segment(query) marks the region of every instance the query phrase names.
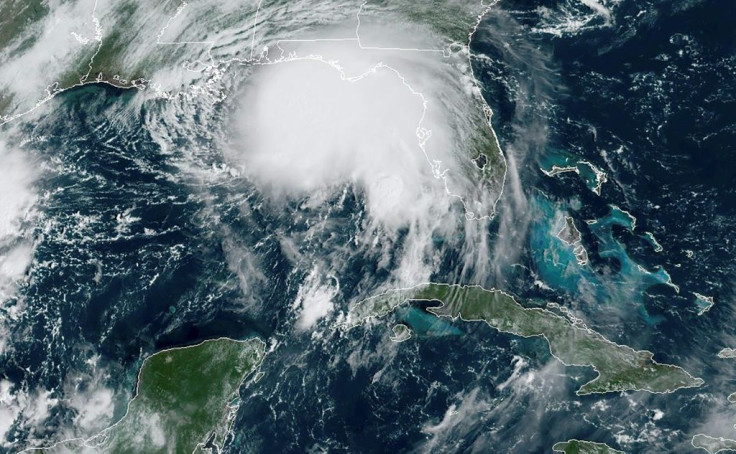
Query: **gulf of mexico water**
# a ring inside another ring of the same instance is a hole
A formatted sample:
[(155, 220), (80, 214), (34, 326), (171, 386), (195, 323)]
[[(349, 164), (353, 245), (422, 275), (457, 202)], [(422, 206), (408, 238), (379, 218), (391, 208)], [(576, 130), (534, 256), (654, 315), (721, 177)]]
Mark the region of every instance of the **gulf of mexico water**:
[[(322, 325), (313, 333), (294, 330), (294, 302), (309, 270), (300, 267), (300, 257), (325, 255), (345, 263), (339, 276), (338, 309), (345, 308), (366, 284), (387, 278), (377, 265), (383, 256), (351, 247), (364, 214), (363, 194), (351, 188), (312, 208), (295, 201), (273, 207), (254, 186), (223, 177), (234, 173), (218, 152), (217, 125), (227, 114), (227, 105), (163, 120), (164, 100), (137, 103), (136, 93), (96, 85), (63, 93), (23, 128), (27, 151), (40, 157), (45, 167), (37, 186), (41, 194), (35, 253), (29, 279), (11, 304), (23, 308), (10, 333), (10, 350), (1, 358), (4, 376), (32, 395), (41, 388), (62, 401), (52, 409), (44, 430), (18, 427), (12, 435), (20, 440), (56, 436), (61, 429), (77, 424), (89, 405), (63, 399), (111, 390), (118, 418), (132, 394), (141, 359), (157, 350), (219, 336), (264, 338), (271, 347), (259, 380), (245, 385), (227, 452), (296, 452), (328, 450), (358, 452), (495, 450), (499, 452), (548, 452), (553, 443), (573, 437), (605, 442), (629, 452), (687, 452), (692, 434), (714, 429), (722, 437), (736, 420), (724, 399), (732, 391), (733, 366), (714, 357), (719, 349), (733, 345), (735, 182), (734, 39), (724, 2), (612, 2), (600, 13), (578, 2), (501, 2), (486, 15), (473, 41), (474, 64), (503, 147), (518, 169), (518, 190), (509, 185), (488, 235), (495, 244), (508, 243), (516, 254), (488, 258), (503, 265), (487, 281), (519, 296), (527, 305), (561, 304), (613, 341), (653, 351), (657, 360), (676, 364), (706, 379), (707, 387), (663, 395), (640, 393), (575, 397), (574, 389), (594, 376), (588, 368), (564, 368), (550, 356), (545, 342), (499, 334), (483, 324), (435, 321), (418, 306), (406, 307), (377, 323), (345, 333)], [(571, 247), (556, 237), (565, 216), (572, 217), (590, 260), (580, 265)], [(457, 251), (451, 238), (436, 242), (447, 258), (436, 270), (436, 281), (453, 278)], [(389, 340), (391, 326), (399, 321), (413, 327), (416, 336), (400, 345)], [(188, 134), (170, 134), (171, 149), (157, 138), (179, 120)], [(310, 225), (329, 215), (330, 229), (314, 232)], [(706, 312), (694, 293), (714, 299)], [(577, 169), (547, 176), (554, 165)]]

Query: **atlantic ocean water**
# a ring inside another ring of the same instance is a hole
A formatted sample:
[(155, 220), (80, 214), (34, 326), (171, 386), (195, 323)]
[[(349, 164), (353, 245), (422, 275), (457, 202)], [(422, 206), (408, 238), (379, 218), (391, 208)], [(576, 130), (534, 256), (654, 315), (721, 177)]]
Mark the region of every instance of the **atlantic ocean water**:
[[(399, 255), (402, 241), (385, 247), (377, 237), (375, 252), (359, 248), (355, 239), (366, 214), (364, 193), (349, 184), (316, 207), (299, 200), (273, 204), (252, 182), (233, 182), (217, 133), (233, 107), (227, 101), (187, 117), (157, 118), (165, 100), (139, 102), (135, 92), (98, 85), (65, 91), (22, 127), (27, 149), (43, 163), (31, 275), (11, 304), (23, 309), (8, 338), (15, 348), (0, 360), (5, 377), (27, 389), (56, 389), (54, 396), (77, 395), (114, 402), (114, 419), (123, 416), (143, 358), (158, 350), (222, 336), (263, 338), (270, 347), (257, 379), (242, 385), (238, 413), (224, 452), (548, 452), (555, 442), (575, 438), (604, 442), (628, 452), (694, 452), (690, 437), (714, 427), (724, 436), (736, 420), (724, 397), (735, 390), (732, 365), (716, 359), (718, 350), (734, 345), (736, 296), (736, 46), (729, 1), (620, 1), (599, 13), (576, 1), (500, 1), (485, 15), (471, 42), (473, 70), (493, 111), (492, 123), (504, 151), (517, 170), (518, 184), (509, 182), (486, 236), (503, 253), (491, 258), (495, 272), (480, 284), (510, 291), (528, 306), (560, 305), (583, 317), (587, 326), (614, 342), (652, 351), (658, 361), (676, 364), (705, 379), (707, 386), (659, 395), (639, 392), (576, 397), (575, 389), (595, 376), (589, 368), (565, 367), (551, 356), (546, 341), (501, 334), (484, 324), (434, 319), (420, 305), (406, 306), (369, 327), (343, 331), (326, 322), (313, 332), (296, 330), (294, 303), (311, 270), (300, 267), (304, 256), (341, 261), (335, 313), (346, 309), (368, 285), (380, 283)], [(457, 280), (460, 237), (434, 239), (442, 258), (433, 277), (438, 281)], [(573, 219), (589, 259), (583, 264), (557, 235), (566, 215)], [(38, 439), (74, 422), (81, 405), (71, 403), (55, 407)], [(409, 342), (389, 341), (392, 325), (404, 322), (415, 331)], [(169, 122), (193, 120), (193, 126), (172, 133)], [(168, 150), (156, 136), (164, 130), (176, 147)], [(10, 435), (17, 440), (29, 439), (31, 429), (20, 428)], [(548, 175), (554, 165), (578, 169)]]

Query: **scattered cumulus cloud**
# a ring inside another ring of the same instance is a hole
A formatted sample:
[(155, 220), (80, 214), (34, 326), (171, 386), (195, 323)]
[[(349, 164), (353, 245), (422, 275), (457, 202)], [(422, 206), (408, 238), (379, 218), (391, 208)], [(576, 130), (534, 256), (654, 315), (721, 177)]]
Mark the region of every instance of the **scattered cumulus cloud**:
[(334, 277), (331, 282), (323, 282), (319, 269), (315, 267), (300, 287), (297, 297), (294, 303), (294, 307), (300, 311), (296, 325), (298, 330), (303, 331), (310, 329), (320, 320), (332, 312), (334, 308), (333, 300), (339, 288)]

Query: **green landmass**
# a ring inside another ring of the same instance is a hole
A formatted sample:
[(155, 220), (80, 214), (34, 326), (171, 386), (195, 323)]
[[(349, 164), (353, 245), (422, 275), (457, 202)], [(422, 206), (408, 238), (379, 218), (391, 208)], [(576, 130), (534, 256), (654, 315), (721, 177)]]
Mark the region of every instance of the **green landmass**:
[[(0, 64), (4, 63), (11, 57), (21, 52), (33, 43), (37, 34), (28, 32), (31, 25), (37, 22), (47, 14), (49, 9), (47, 4), (41, 0), (5, 0), (0, 2)], [(0, 123), (5, 114), (11, 110), (14, 94), (0, 86)], [(12, 47), (9, 45), (17, 40)]]
[[(446, 39), (451, 49), (460, 49), (467, 45), (481, 14), (489, 8), (481, 1), (458, 2), (451, 0), (432, 0), (426, 1), (404, 0), (369, 0), (363, 8), (377, 14), (386, 13), (394, 13), (399, 15), (413, 23), (422, 24)], [(471, 179), (483, 183), (482, 192), (500, 197), (506, 173), (506, 163), (496, 134), (491, 124), (492, 111), (481, 97), (474, 93), (468, 96), (474, 99), (475, 106), (462, 113), (463, 125), (458, 124), (456, 129), (471, 132), (458, 139), (471, 158), (457, 170)], [(492, 214), (493, 207), (474, 206), (473, 212), (480, 217)], [(472, 74), (472, 67), (467, 71)]]
[(385, 315), (408, 300), (440, 301), (443, 305), (428, 308), (429, 312), (441, 317), (460, 318), (465, 321), (482, 321), (500, 331), (524, 337), (542, 336), (547, 340), (551, 353), (566, 365), (589, 366), (594, 368), (599, 376), (578, 388), (577, 395), (635, 390), (640, 390), (656, 393), (672, 392), (678, 389), (702, 386), (703, 380), (692, 376), (681, 368), (673, 365), (661, 364), (653, 360), (652, 352), (636, 351), (629, 347), (613, 343), (594, 331), (578, 324), (574, 324), (568, 319), (544, 309), (523, 307), (511, 296), (501, 291), (484, 289), (478, 286), (465, 286), (442, 284), (425, 284), (413, 288), (391, 291), (366, 300), (356, 306), (348, 316), (348, 327), (355, 326), (370, 318)]
[(198, 345), (159, 352), (146, 359), (140, 371), (136, 396), (129, 405), (126, 415), (117, 423), (85, 443), (85, 447), (93, 447), (103, 452), (120, 453), (138, 452), (155, 453), (191, 453), (200, 448), (206, 443), (221, 447), (236, 409), (231, 405), (244, 378), (255, 370), (265, 355), (265, 344), (257, 339), (242, 341), (222, 338), (203, 342)]
[[(485, 115), (484, 119), (487, 126), (474, 131), (471, 142), (471, 158), (480, 172), (481, 181), (497, 182), (498, 181), (503, 182), (506, 170), (506, 163), (494, 130), (491, 125), (491, 111), (484, 105), (480, 106)], [(495, 188), (494, 186), (493, 191), (500, 191), (501, 187)], [(475, 123), (480, 124), (482, 120), (477, 119)]]
[(477, 17), (483, 10), (482, 2), (478, 1), (464, 2), (457, 2), (445, 0), (430, 0), (426, 1), (404, 0), (370, 0), (366, 6), (374, 6), (389, 10), (396, 9), (413, 22), (426, 24), (437, 33), (448, 38), (455, 43), (467, 44), (469, 35), (472, 30), (471, 25), (475, 23)]
[[(126, 53), (130, 52), (131, 42), (136, 39), (140, 39), (141, 30), (133, 31), (125, 28), (105, 26), (103, 30), (103, 34), (100, 44), (94, 46), (94, 53), (90, 55), (85, 54), (74, 64), (70, 70), (62, 75), (58, 83), (58, 88), (62, 90), (86, 82), (104, 82), (120, 88), (131, 88), (137, 85), (142, 85), (145, 81), (141, 74), (151, 73), (150, 69), (155, 67), (151, 54), (133, 63), (125, 61)], [(112, 15), (116, 20), (116, 24), (127, 23), (135, 23), (141, 5), (134, 1), (126, 0), (116, 4)], [(156, 52), (154, 54), (173, 58), (172, 53)], [(153, 36), (153, 30), (146, 30), (146, 34)], [(155, 62), (163, 64), (163, 60)]]
[[(0, 50), (4, 50), (12, 41), (20, 37), (23, 31), (30, 25), (36, 22), (45, 16), (48, 12), (48, 5), (43, 0), (4, 0), (0, 5)], [(27, 36), (26, 39), (33, 39)]]
[(2, 117), (10, 110), (14, 96), (10, 93), (6, 91), (0, 91), (0, 121), (2, 121)]
[(554, 445), (552, 449), (556, 452), (561, 452), (567, 454), (623, 454), (623, 452), (612, 448), (605, 444), (573, 439), (565, 442), (559, 442)]
[(692, 438), (691, 442), (694, 447), (702, 449), (706, 451), (710, 454), (714, 454), (722, 452), (731, 452), (736, 451), (736, 440), (712, 437), (702, 434), (697, 434)]

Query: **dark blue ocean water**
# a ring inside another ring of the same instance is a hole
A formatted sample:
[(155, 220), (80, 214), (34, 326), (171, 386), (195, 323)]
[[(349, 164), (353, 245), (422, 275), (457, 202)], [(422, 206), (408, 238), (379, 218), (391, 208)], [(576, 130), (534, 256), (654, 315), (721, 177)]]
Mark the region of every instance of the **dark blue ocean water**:
[[(624, 0), (612, 10), (609, 26), (581, 3), (501, 1), (484, 19), (473, 42), (474, 68), (494, 113), (493, 123), (505, 151), (518, 164), (522, 193), (507, 191), (498, 216), (513, 220), (514, 237), (498, 219), (488, 229), (492, 242), (508, 241), (520, 255), (488, 280), (534, 305), (550, 300), (575, 310), (610, 340), (653, 351), (657, 360), (676, 363), (707, 380), (707, 388), (659, 396), (646, 394), (576, 397), (573, 390), (593, 376), (590, 370), (563, 367), (550, 358), (545, 342), (499, 334), (483, 324), (438, 322), (417, 306), (403, 308), (375, 326), (347, 331), (326, 331), (319, 337), (295, 333), (290, 308), (308, 271), (295, 267), (289, 238), (311, 238), (297, 245), (298, 252), (316, 254), (319, 248), (344, 248), (339, 301), (348, 302), (368, 283), (385, 280), (380, 254), (360, 253), (350, 243), (363, 216), (362, 194), (350, 192), (331, 201), (331, 230), (321, 233), (310, 232), (310, 221), (324, 213), (297, 203), (272, 207), (255, 188), (200, 181), (178, 165), (189, 151), (216, 146), (203, 128), (180, 140), (178, 150), (165, 151), (144, 127), (157, 102), (131, 109), (133, 93), (97, 86), (63, 93), (24, 133), (47, 138), (27, 145), (49, 166), (38, 186), (48, 194), (39, 202), (42, 220), (36, 233), (37, 247), (29, 283), (18, 293), (26, 309), (11, 334), (13, 350), (0, 359), (2, 374), (29, 390), (42, 386), (61, 396), (71, 380), (82, 388), (103, 385), (114, 390), (122, 404), (131, 395), (141, 359), (154, 351), (219, 336), (260, 336), (276, 347), (262, 366), (263, 378), (242, 388), (243, 399), (226, 452), (407, 452), (415, 450), (446, 452), (548, 452), (553, 443), (575, 437), (605, 442), (632, 452), (687, 452), (690, 437), (712, 416), (712, 397), (730, 394), (733, 367), (720, 365), (714, 355), (734, 336), (736, 206), (736, 42), (726, 1), (644, 3)], [(554, 236), (555, 220), (564, 214), (573, 217), (590, 261), (579, 266), (571, 250)], [(599, 195), (591, 191), (591, 173), (546, 176), (540, 169), (582, 160), (607, 174)], [(416, 337), (400, 345), (387, 341), (391, 326), (399, 321), (413, 327)], [(458, 258), (451, 242), (445, 242), (445, 262), (435, 277), (453, 279)], [(75, 418), (72, 409), (62, 407), (49, 418), (48, 434)], [(693, 291), (714, 298), (714, 307), (700, 316)], [(107, 375), (102, 379), (86, 372), (89, 358), (98, 358)], [(588, 18), (584, 27), (563, 28), (569, 18)], [(657, 253), (644, 232), (651, 232), (664, 249)], [(205, 165), (221, 165), (216, 152)]]
[[(495, 64), (481, 67), (488, 99), (496, 113), (494, 124), (508, 153), (518, 153), (528, 198), (535, 201), (530, 212), (511, 212), (520, 219), (530, 218), (525, 263), (530, 271), (507, 279), (516, 292), (533, 298), (538, 293), (586, 313), (591, 326), (617, 342), (654, 351), (657, 359), (680, 364), (708, 381), (708, 391), (716, 394), (721, 403), (732, 387), (733, 367), (721, 365), (715, 355), (733, 336), (736, 210), (736, 39), (726, 12), (733, 6), (723, 1), (695, 2), (623, 2), (615, 8), (609, 26), (597, 28), (605, 19), (593, 19), (585, 30), (560, 35), (546, 32), (559, 10), (571, 11), (564, 2), (502, 2), (500, 11), (490, 13), (476, 43), (477, 52), (492, 56)], [(629, 451), (687, 451), (687, 431), (703, 430), (703, 420), (710, 418), (711, 426), (732, 426), (732, 411), (715, 417), (702, 396), (683, 390), (672, 396), (643, 398), (644, 406), (675, 412), (638, 434), (649, 443), (618, 445)], [(573, 216), (591, 260), (584, 268), (577, 265), (570, 251), (551, 235), (550, 226), (554, 210)], [(600, 196), (590, 191), (584, 174), (567, 173), (548, 178), (538, 170), (556, 162), (564, 166), (569, 157), (591, 163), (608, 174)], [(642, 407), (625, 409), (610, 401), (617, 410), (607, 417), (624, 426), (641, 418)], [(637, 218), (634, 230), (626, 219), (605, 229), (615, 206)], [(591, 427), (580, 427), (574, 436), (609, 441), (611, 436)], [(699, 307), (693, 292), (714, 297), (713, 309), (699, 316)], [(527, 284), (539, 276), (554, 292), (542, 291)], [(664, 250), (659, 253), (643, 235), (650, 231)], [(664, 269), (671, 277), (673, 285), (668, 285)]]

